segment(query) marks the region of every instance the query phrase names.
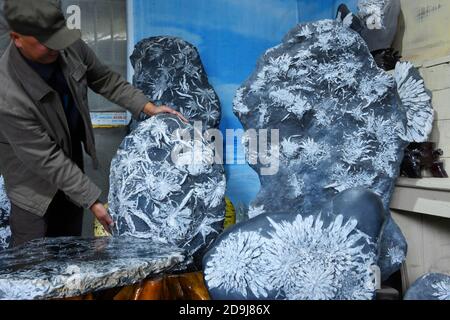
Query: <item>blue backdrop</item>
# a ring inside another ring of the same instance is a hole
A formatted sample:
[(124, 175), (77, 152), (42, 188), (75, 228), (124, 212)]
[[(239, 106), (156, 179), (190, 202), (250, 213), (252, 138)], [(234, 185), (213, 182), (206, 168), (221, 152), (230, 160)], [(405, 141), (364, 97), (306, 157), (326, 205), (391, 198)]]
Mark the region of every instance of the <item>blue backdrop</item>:
[[(193, 44), (198, 48), (210, 80), (222, 102), (222, 113), (221, 130), (243, 128), (232, 112), (232, 103), (236, 90), (251, 74), (259, 57), (268, 49), (280, 43), (284, 35), (298, 23), (327, 18), (334, 18), (338, 4), (343, 2), (348, 4), (351, 9), (355, 9), (357, 0), (340, 1), (332, 0), (134, 0), (129, 2), (130, 35), (132, 45), (147, 37), (161, 35), (178, 36)], [(258, 192), (260, 187), (258, 176), (248, 165), (236, 165), (226, 165), (228, 184), (227, 194), (235, 205), (243, 204), (248, 205)], [(129, 47), (129, 56), (133, 46)]]

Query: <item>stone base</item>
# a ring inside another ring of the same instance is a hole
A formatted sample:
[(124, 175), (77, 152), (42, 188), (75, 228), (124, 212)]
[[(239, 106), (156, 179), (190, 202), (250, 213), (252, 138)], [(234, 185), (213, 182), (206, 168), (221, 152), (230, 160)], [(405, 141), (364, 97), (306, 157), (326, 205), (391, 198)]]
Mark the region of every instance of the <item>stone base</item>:
[(163, 276), (135, 284), (135, 285), (112, 289), (96, 293), (90, 293), (86, 295), (73, 298), (69, 298), (64, 300), (129, 300), (133, 301), (144, 300), (148, 301), (151, 300), (210, 300), (208, 292), (204, 283), (203, 275), (200, 271), (195, 273), (191, 273), (176, 275), (171, 275)]

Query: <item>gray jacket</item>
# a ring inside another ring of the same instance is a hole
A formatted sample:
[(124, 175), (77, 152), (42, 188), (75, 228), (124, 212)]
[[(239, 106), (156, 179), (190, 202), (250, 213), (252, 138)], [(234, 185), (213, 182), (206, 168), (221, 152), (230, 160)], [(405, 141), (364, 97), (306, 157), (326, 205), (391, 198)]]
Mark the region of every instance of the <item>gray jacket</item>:
[[(5, 179), (6, 190), (11, 201), (17, 206), (39, 216), (43, 216), (57, 191), (62, 190), (72, 202), (88, 209), (100, 196), (101, 191), (71, 160), (71, 141), (65, 113), (58, 94), (46, 84), (34, 70), (25, 61), (14, 44), (10, 45), (0, 60), (0, 170)], [(118, 74), (112, 71), (100, 62), (93, 52), (83, 41), (79, 41), (61, 52), (62, 70), (66, 78), (84, 123), (86, 135), (85, 150), (97, 164), (94, 137), (87, 100), (88, 88), (130, 111), (137, 118), (149, 100), (141, 91), (136, 89)]]

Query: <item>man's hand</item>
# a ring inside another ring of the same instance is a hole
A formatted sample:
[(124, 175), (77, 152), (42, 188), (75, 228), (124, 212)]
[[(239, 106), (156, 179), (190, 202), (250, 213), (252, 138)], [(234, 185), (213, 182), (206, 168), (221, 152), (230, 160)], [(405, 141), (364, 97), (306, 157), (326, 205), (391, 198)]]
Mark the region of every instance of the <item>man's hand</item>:
[(144, 107), (144, 108), (143, 112), (147, 115), (152, 116), (163, 113), (167, 113), (175, 115), (179, 117), (183, 122), (188, 123), (190, 122), (180, 113), (167, 106), (159, 106), (159, 107), (150, 102)]
[(114, 223), (111, 217), (102, 203), (98, 202), (96, 202), (90, 209), (91, 211), (104, 228), (108, 233), (112, 234), (112, 230), (111, 229), (114, 225)]

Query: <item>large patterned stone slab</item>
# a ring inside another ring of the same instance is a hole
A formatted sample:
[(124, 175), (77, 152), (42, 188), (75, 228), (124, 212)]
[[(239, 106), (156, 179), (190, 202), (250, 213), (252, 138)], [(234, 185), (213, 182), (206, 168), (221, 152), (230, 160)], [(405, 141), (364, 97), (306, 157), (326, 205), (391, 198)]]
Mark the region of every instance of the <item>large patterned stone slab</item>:
[(9, 224), (10, 208), (11, 210), (10, 202), (6, 194), (5, 186), (4, 184), (4, 180), (2, 176), (0, 176), (0, 251), (8, 248), (9, 246), (11, 236), (11, 232)]
[(213, 299), (278, 299), (301, 300), (364, 300), (374, 298), (375, 282), (373, 265), (376, 264), (379, 235), (382, 231), (385, 216), (382, 201), (374, 193), (361, 189), (353, 189), (342, 192), (334, 199), (333, 203), (315, 211), (293, 211), (286, 214), (264, 214), (235, 226), (220, 236), (205, 256), (203, 265), (207, 287)]
[(223, 166), (215, 163), (215, 156), (210, 144), (204, 138), (201, 129), (197, 130), (192, 126), (184, 124), (176, 117), (169, 115), (159, 115), (140, 123), (124, 140), (111, 164), (109, 203), (110, 212), (116, 224), (116, 230), (118, 235), (127, 235), (145, 239), (150, 243), (158, 243), (183, 248), (199, 262), (204, 250), (222, 230), (225, 216), (225, 203), (224, 198), (226, 183)]
[(409, 288), (404, 298), (406, 300), (450, 300), (450, 276), (448, 275), (433, 273), (422, 276)]
[(206, 128), (218, 128), (221, 116), (221, 111), (219, 99), (213, 88), (209, 83), (208, 78), (197, 49), (191, 44), (179, 38), (171, 37), (152, 37), (141, 41), (136, 46), (131, 59), (135, 72), (133, 81), (135, 86), (142, 90), (150, 99), (158, 104), (168, 105), (180, 112), (190, 121), (201, 121)]
[(94, 239), (62, 238), (43, 240), (35, 240), (24, 246), (0, 252), (0, 300), (24, 300), (60, 298), (78, 296), (94, 291), (129, 285), (171, 269), (186, 259), (183, 250), (174, 247), (157, 245), (148, 241), (129, 237), (106, 237)]
[[(377, 67), (363, 39), (344, 24), (329, 20), (319, 22), (298, 25), (288, 33), (281, 44), (267, 51), (258, 62), (256, 70), (244, 84), (238, 89), (234, 103), (234, 110), (246, 129), (279, 129), (281, 144), (272, 148), (272, 155), (279, 156), (280, 168), (276, 175), (260, 176), (262, 187), (249, 212), (250, 217), (263, 213), (291, 213), (302, 212), (314, 214), (339, 192), (355, 187), (367, 188), (380, 195), (387, 211), (399, 172), (404, 149), (411, 141), (426, 141), (432, 127), (433, 115), (429, 95), (426, 91), (419, 73), (408, 63), (399, 64), (393, 77)], [(405, 257), (407, 246), (406, 241), (397, 225), (389, 216), (382, 242), (379, 264), (385, 279), (399, 268)], [(260, 162), (252, 167), (259, 173), (262, 166)]]

